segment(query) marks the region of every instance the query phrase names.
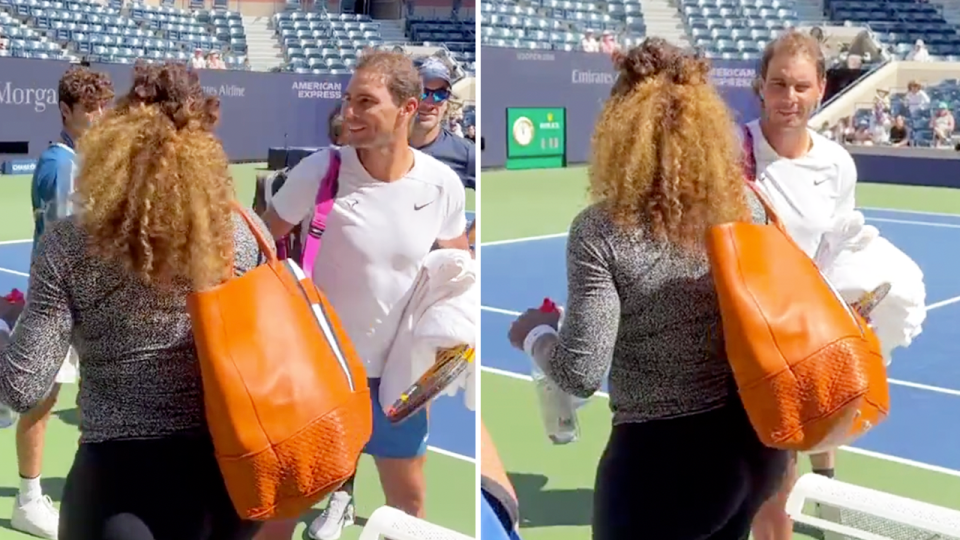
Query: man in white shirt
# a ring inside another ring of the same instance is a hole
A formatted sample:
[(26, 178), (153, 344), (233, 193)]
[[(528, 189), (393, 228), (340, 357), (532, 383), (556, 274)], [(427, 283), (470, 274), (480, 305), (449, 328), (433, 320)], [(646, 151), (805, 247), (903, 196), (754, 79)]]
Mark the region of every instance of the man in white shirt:
[(586, 30), (583, 37), (581, 42), (582, 50), (585, 52), (590, 52), (595, 53), (600, 51), (600, 46), (594, 35), (594, 32), (591, 30)]
[[(753, 138), (757, 185), (770, 201), (792, 239), (812, 258), (816, 255), (825, 232), (832, 230), (836, 216), (854, 210), (857, 173), (853, 158), (843, 146), (820, 135), (807, 126), (823, 98), (825, 90), (825, 60), (818, 42), (812, 37), (790, 30), (768, 44), (761, 59), (760, 78), (756, 87), (763, 109), (761, 118), (746, 125)], [(796, 479), (796, 462), (794, 456), (780, 492), (764, 504), (754, 520), (752, 533), (755, 540), (789, 540), (792, 536), (792, 525), (785, 511), (786, 498)], [(834, 474), (834, 452), (809, 455), (814, 472), (831, 478)]]
[[(348, 145), (341, 148), (338, 197), (328, 218), (321, 249), (312, 270), (313, 280), (326, 294), (366, 366), (373, 401), (374, 433), (364, 451), (375, 458), (387, 504), (417, 517), (424, 517), (425, 489), (424, 467), (428, 426), (426, 410), (397, 425), (390, 424), (379, 401), (379, 378), (404, 307), (402, 300), (413, 284), (421, 263), (435, 242), (441, 247), (469, 250), (466, 237), (465, 190), (457, 174), (441, 162), (409, 146), (409, 132), (423, 92), (420, 75), (410, 59), (399, 52), (375, 51), (361, 56), (346, 92), (342, 110), (344, 134)], [(276, 238), (284, 235), (297, 225), (311, 218), (319, 185), (330, 162), (330, 150), (322, 150), (302, 160), (289, 174), (285, 185), (274, 195), (264, 220)]]

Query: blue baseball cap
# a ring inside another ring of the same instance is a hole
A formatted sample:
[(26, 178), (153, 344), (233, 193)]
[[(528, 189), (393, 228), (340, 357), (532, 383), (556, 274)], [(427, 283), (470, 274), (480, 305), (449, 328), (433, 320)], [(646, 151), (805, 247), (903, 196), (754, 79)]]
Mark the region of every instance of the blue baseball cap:
[(424, 60), (419, 67), (419, 71), (422, 81), (435, 80), (442, 80), (448, 85), (452, 84), (450, 71), (444, 63), (439, 58), (431, 57)]

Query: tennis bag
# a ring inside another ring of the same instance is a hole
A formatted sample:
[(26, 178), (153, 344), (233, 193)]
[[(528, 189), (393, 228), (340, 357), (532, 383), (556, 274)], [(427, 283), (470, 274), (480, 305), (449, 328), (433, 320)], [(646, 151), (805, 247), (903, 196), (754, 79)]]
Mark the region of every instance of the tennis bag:
[(251, 520), (296, 518), (353, 476), (360, 453), (371, 436), (373, 414), (364, 366), (326, 298), (292, 259), (279, 260), (270, 243), (246, 212), (236, 206), (267, 258), (266, 263), (208, 290), (191, 293), (187, 299), (201, 371), (207, 422), (218, 462), (229, 496), (241, 518)]
[(767, 198), (754, 185), (756, 163), (752, 153), (752, 138), (748, 138), (748, 184), (766, 210), (768, 224), (733, 222), (712, 227), (707, 233), (707, 250), (719, 303), (726, 351), (744, 408), (760, 440), (767, 446), (780, 449), (815, 452), (831, 449), (854, 440), (887, 417), (890, 403), (886, 371), (878, 339), (865, 320), (849, 306), (823, 276), (813, 260), (794, 243)]
[[(299, 266), (312, 272), (313, 262), (321, 244), (321, 238), (326, 226), (326, 220), (332, 210), (336, 198), (341, 160), (339, 149), (335, 147), (329, 147), (330, 159), (329, 166), (321, 181), (315, 202), (315, 208), (305, 236), (301, 224), (296, 225), (288, 234), (276, 241), (277, 258), (284, 259), (291, 258), (298, 262)], [(284, 185), (291, 169), (287, 168), (257, 178), (254, 197), (253, 210), (262, 217), (270, 205), (272, 198)]]

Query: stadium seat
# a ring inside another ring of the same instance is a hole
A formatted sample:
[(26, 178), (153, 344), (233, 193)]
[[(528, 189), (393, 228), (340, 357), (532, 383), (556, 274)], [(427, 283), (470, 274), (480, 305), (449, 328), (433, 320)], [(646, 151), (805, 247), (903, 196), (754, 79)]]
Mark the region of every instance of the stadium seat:
[(578, 2), (559, 0), (542, 0), (516, 3), (495, 0), (481, 3), (481, 44), (488, 46), (533, 49), (560, 50), (579, 50), (584, 33), (589, 29), (597, 33), (608, 30), (619, 36), (620, 42), (625, 44), (643, 37), (647, 33), (639, 0), (609, 0), (605, 2)]
[(929, 3), (911, 0), (829, 0), (825, 2), (827, 19), (835, 24), (855, 26), (867, 26), (876, 34), (880, 42), (890, 46), (892, 52), (901, 58), (905, 58), (917, 40), (922, 39), (932, 56), (952, 60), (960, 55), (960, 38), (957, 34), (956, 28), (945, 20), (942, 13), (942, 7), (933, 2)]
[(0, 0), (0, 34), (10, 38), (7, 55), (28, 58), (71, 59), (82, 57), (95, 62), (129, 63), (139, 58), (156, 61), (161, 60), (186, 60), (194, 49), (222, 51), (224, 61), (230, 69), (243, 69), (247, 48), (240, 13), (225, 11), (184, 10), (168, 5), (134, 4), (126, 7), (121, 0), (112, 0), (108, 6), (94, 0)]

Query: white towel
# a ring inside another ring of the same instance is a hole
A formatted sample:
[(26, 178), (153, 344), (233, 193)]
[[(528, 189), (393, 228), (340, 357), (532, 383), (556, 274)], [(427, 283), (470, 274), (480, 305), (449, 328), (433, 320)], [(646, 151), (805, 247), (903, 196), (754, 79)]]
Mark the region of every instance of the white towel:
[[(472, 347), (476, 346), (480, 307), (480, 299), (475, 262), (467, 251), (453, 249), (439, 249), (431, 252), (424, 260), (403, 314), (399, 328), (389, 351), (381, 377), (379, 399), (385, 411), (435, 363), (438, 349), (466, 344)], [(459, 379), (447, 389), (444, 395), (455, 395), (462, 387), (465, 391), (464, 400), (468, 409), (475, 410), (476, 398), (475, 394), (477, 370), (476, 360)]]
[(926, 316), (925, 299), (925, 288), (922, 271), (912, 259), (882, 236), (875, 227), (864, 225), (863, 216), (858, 211), (838, 217), (832, 230), (824, 235), (822, 247), (818, 254), (817, 261), (825, 276), (847, 302), (854, 302), (864, 294), (889, 281), (892, 287), (886, 298), (881, 301), (870, 315), (871, 325), (880, 341), (886, 364), (891, 363), (893, 349), (909, 346), (920, 333)]

